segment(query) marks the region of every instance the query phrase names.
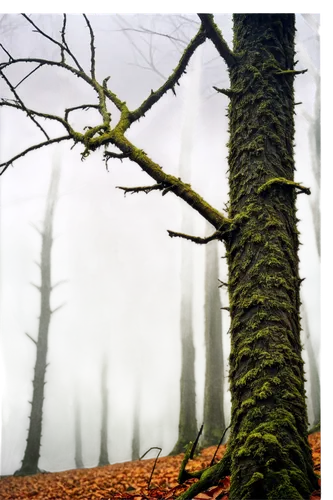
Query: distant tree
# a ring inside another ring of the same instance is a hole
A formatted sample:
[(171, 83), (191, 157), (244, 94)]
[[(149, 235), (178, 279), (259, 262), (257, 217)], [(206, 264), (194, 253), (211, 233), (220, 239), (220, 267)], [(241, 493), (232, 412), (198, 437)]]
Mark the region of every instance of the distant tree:
[(107, 376), (108, 372), (107, 365), (107, 360), (108, 359), (104, 358), (102, 366), (101, 387), (102, 414), (101, 429), (100, 453), (98, 466), (103, 466), (109, 464), (108, 448), (108, 407), (109, 403), (107, 381)]
[(51, 285), (51, 255), (53, 243), (53, 232), (54, 214), (57, 200), (60, 175), (60, 166), (56, 162), (52, 171), (50, 186), (48, 193), (43, 229), (41, 230), (36, 226), (34, 226), (42, 238), (41, 259), (39, 264), (41, 275), (41, 285), (33, 285), (39, 292), (41, 297), (38, 336), (36, 340), (27, 333), (27, 335), (36, 346), (37, 353), (35, 365), (33, 384), (33, 392), (31, 404), (30, 422), (28, 432), (27, 443), (21, 468), (14, 475), (30, 475), (35, 474), (39, 471), (38, 466), (41, 445), (44, 392), (45, 380), (47, 365), (48, 342), (49, 328), (52, 314), (61, 308), (63, 304), (51, 311), (50, 300), (52, 290), (63, 282), (61, 282)]
[[(225, 428), (224, 409), (224, 368), (223, 355), (221, 303), (218, 278), (219, 274), (218, 245), (214, 241), (206, 245), (205, 266), (205, 341), (206, 363), (205, 379), (204, 400), (204, 411), (203, 446), (209, 446), (218, 444)], [(208, 231), (211, 232), (211, 226)]]
[(137, 389), (135, 396), (134, 414), (133, 425), (132, 448), (132, 455), (131, 453), (132, 460), (138, 460), (140, 457), (140, 418), (139, 414), (140, 404), (139, 392)]
[[(229, 48), (212, 14), (199, 14), (200, 23), (196, 34), (185, 48), (179, 62), (161, 87), (148, 95), (138, 108), (130, 110), (126, 102), (109, 89), (107, 77), (100, 83), (96, 77), (95, 38), (89, 18), (84, 16), (90, 36), (91, 71), (85, 72), (67, 43), (65, 16), (59, 41), (45, 34), (28, 16), (24, 17), (41, 36), (45, 36), (59, 48), (60, 60), (32, 58), (15, 58), (6, 50), (6, 61), (0, 64), (0, 74), (16, 99), (3, 99), (0, 105), (23, 111), (44, 133), (46, 140), (19, 153), (2, 164), (2, 174), (15, 161), (31, 151), (55, 142), (69, 141), (83, 145), (82, 159), (101, 147), (114, 147), (104, 152), (104, 159), (130, 159), (156, 181), (153, 185), (123, 188), (130, 193), (158, 191), (175, 194), (205, 218), (217, 230), (209, 237), (202, 238), (169, 230), (170, 237), (180, 237), (203, 245), (215, 239), (224, 242), (227, 251), (231, 349), (229, 378), (232, 403), (230, 437), (226, 453), (218, 463), (204, 470), (193, 473), (186, 471), (186, 464), (191, 454), (189, 450), (185, 454), (180, 481), (190, 477), (200, 478), (178, 497), (185, 500), (217, 483), (227, 475), (231, 475), (230, 500), (249, 499), (309, 499), (312, 491), (318, 486), (307, 436), (307, 415), (304, 384), (304, 371), (300, 338), (300, 280), (298, 266), (298, 235), (295, 203), (297, 193), (310, 194), (310, 190), (294, 180), (294, 77), (306, 70), (296, 70), (294, 59), (295, 18), (294, 14), (233, 14), (233, 51)], [(230, 137), (229, 146), (229, 194), (228, 213), (224, 214), (212, 206), (180, 178), (169, 174), (125, 136), (130, 127), (141, 118), (170, 90), (174, 91), (193, 54), (208, 38), (227, 65), (231, 88), (215, 90), (230, 97), (228, 112)], [(97, 103), (68, 108), (62, 117), (30, 109), (21, 99), (10, 79), (7, 69), (22, 62), (51, 68), (59, 67), (88, 84), (97, 96)], [(83, 132), (76, 131), (70, 123), (70, 111), (90, 108), (99, 111), (100, 124), (84, 128)], [(63, 124), (65, 135), (51, 139), (38, 121), (40, 117)], [(113, 104), (117, 109), (116, 120), (109, 110)]]
[(76, 398), (75, 405), (75, 465), (77, 469), (79, 469), (84, 467), (82, 455), (82, 440), (81, 417), (81, 413), (79, 403), (77, 399)]

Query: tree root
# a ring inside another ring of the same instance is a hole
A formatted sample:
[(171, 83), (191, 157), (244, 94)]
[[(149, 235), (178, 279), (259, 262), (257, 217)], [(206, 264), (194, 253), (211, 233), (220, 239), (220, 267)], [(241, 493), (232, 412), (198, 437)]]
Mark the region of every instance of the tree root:
[(186, 466), (189, 460), (193, 458), (200, 436), (203, 430), (203, 425), (202, 425), (195, 441), (188, 444), (180, 469), (178, 477), (178, 482), (182, 485), (186, 480), (194, 478), (199, 479), (199, 481), (189, 487), (189, 489), (180, 495), (176, 500), (182, 500), (191, 499), (196, 495), (215, 485), (226, 476), (230, 475), (231, 461), (231, 456), (229, 451), (227, 450), (224, 456), (218, 463), (214, 465), (214, 460), (218, 449), (222, 442), (226, 432), (230, 428), (230, 424), (224, 431), (213, 458), (209, 467), (198, 471), (191, 472), (186, 470)]
[(198, 494), (215, 485), (226, 476), (230, 475), (231, 457), (230, 453), (227, 451), (223, 458), (216, 464), (200, 471), (192, 472), (185, 471), (185, 467), (190, 455), (191, 444), (188, 448), (181, 466), (180, 475), (182, 472), (182, 482), (189, 478), (199, 478), (199, 481), (190, 486), (189, 489), (176, 498), (179, 500), (189, 500), (194, 498)]

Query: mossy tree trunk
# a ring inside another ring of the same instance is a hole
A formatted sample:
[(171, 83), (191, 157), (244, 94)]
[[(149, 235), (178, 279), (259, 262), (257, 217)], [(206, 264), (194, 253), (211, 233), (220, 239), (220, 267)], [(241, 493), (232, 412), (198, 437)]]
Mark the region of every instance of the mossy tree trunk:
[(234, 50), (239, 56), (239, 61), (230, 68), (231, 96), (229, 111), (230, 139), (229, 150), (230, 218), (243, 214), (243, 221), (231, 235), (227, 244), (231, 325), (230, 382), (232, 401), (232, 422), (229, 452), (231, 459), (231, 479), (230, 499), (261, 499), (276, 498), (301, 499), (308, 498), (316, 485), (310, 449), (307, 439), (307, 417), (304, 386), (304, 374), (300, 338), (300, 282), (298, 270), (298, 235), (295, 203), (296, 191), (288, 181), (293, 182), (295, 169), (293, 155), (294, 125), (294, 96), (293, 85), (295, 18), (292, 14), (238, 15), (234, 16)]
[(102, 367), (101, 388), (102, 410), (101, 430), (100, 453), (98, 466), (102, 466), (109, 464), (108, 450), (108, 406), (109, 402), (108, 399), (107, 376), (107, 361), (108, 360), (104, 359)]
[(34, 372), (33, 387), (33, 394), (31, 404), (31, 409), (27, 443), (21, 468), (14, 475), (32, 475), (39, 472), (38, 465), (41, 444), (44, 394), (45, 379), (47, 366), (48, 338), (51, 316), (55, 311), (51, 311), (50, 300), (52, 288), (51, 283), (51, 254), (53, 243), (53, 228), (54, 214), (57, 198), (58, 189), (60, 177), (60, 169), (56, 164), (52, 172), (51, 181), (48, 194), (43, 230), (41, 231), (36, 227), (42, 238), (41, 260), (39, 265), (41, 273), (41, 286), (33, 285), (39, 290), (41, 299), (38, 335), (37, 342), (34, 338), (27, 334), (36, 346), (37, 353)]
[(218, 262), (218, 247), (216, 242), (211, 242), (206, 246), (205, 265), (205, 349), (206, 357), (204, 400), (204, 411), (203, 446), (211, 446), (219, 443), (222, 434), (225, 427), (224, 410), (224, 393), (223, 389), (224, 375), (223, 349), (222, 336), (222, 325), (221, 302), (218, 284), (219, 269)]

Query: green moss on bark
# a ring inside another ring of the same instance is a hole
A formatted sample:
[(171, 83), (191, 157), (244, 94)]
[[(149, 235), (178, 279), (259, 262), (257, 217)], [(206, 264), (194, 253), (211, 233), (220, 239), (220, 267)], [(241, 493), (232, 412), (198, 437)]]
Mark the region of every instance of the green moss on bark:
[(230, 219), (240, 217), (241, 223), (234, 227), (227, 244), (231, 325), (230, 381), (232, 400), (232, 423), (230, 443), (232, 481), (229, 499), (307, 499), (316, 486), (316, 478), (313, 472), (311, 453), (307, 440), (307, 427), (303, 363), (301, 356), (299, 305), (298, 235), (295, 202), (296, 189), (304, 188), (294, 182), (293, 140), (294, 136), (293, 112), (294, 108), (293, 77), (276, 76), (279, 70), (292, 69), (294, 57), (294, 15), (234, 15), (234, 51), (242, 56), (230, 70), (231, 89), (242, 88), (242, 92), (232, 93), (229, 109), (230, 129), (229, 153)]

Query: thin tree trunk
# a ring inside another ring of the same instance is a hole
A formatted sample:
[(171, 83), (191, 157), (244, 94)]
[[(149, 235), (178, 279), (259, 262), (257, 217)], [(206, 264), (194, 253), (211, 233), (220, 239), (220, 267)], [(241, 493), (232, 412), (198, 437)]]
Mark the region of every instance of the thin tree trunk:
[[(223, 412), (224, 400), (224, 364), (223, 359), (222, 326), (221, 302), (218, 284), (219, 266), (217, 241), (209, 243), (206, 247), (205, 276), (205, 338), (206, 362), (204, 400), (204, 415), (203, 446), (209, 446), (217, 444), (220, 440), (225, 427), (224, 410)], [(211, 234), (211, 228), (208, 233)]]
[(227, 246), (231, 324), (230, 383), (232, 401), (232, 419), (231, 436), (228, 451), (231, 461), (231, 476), (230, 500), (280, 498), (307, 499), (318, 484), (314, 474), (310, 447), (307, 440), (307, 418), (300, 336), (300, 281), (298, 269), (298, 250), (299, 246), (295, 205), (296, 189), (292, 184), (294, 177), (293, 141), (294, 137), (294, 96), (293, 85), (295, 16), (290, 14), (235, 14), (234, 19), (234, 51), (239, 55), (238, 62), (229, 69), (232, 93), (229, 111), (230, 126), (229, 161), (230, 206), (229, 217), (240, 217), (240, 222), (231, 234)]
[(320, 392), (320, 381), (317, 364), (315, 358), (311, 339), (307, 313), (305, 307), (302, 306), (302, 321), (304, 333), (305, 348), (308, 354), (309, 377), (310, 379), (310, 388), (311, 400), (314, 418), (311, 427), (313, 427), (320, 424), (321, 415)]
[(75, 406), (75, 465), (77, 469), (83, 468), (84, 467), (83, 463), (82, 454), (82, 438), (81, 417), (81, 413), (79, 403), (76, 399)]
[(98, 465), (100, 466), (109, 465), (108, 448), (108, 400), (107, 377), (107, 361), (108, 360), (104, 359), (102, 369), (101, 387), (102, 409), (101, 435), (100, 452), (99, 462)]
[(141, 426), (141, 381), (140, 370), (137, 370), (135, 380), (134, 387), (133, 423), (132, 449), (132, 460), (136, 460), (140, 458), (141, 442), (141, 434), (140, 430)]
[(30, 475), (35, 474), (39, 471), (38, 465), (41, 443), (44, 393), (45, 379), (47, 364), (48, 342), (49, 327), (52, 313), (50, 306), (50, 298), (52, 289), (51, 282), (51, 254), (53, 243), (53, 228), (54, 214), (57, 198), (58, 189), (60, 177), (60, 170), (58, 165), (55, 165), (52, 172), (51, 181), (48, 194), (43, 230), (39, 232), (42, 238), (41, 260), (40, 264), (41, 276), (41, 285), (37, 287), (40, 293), (41, 300), (40, 311), (38, 335), (37, 341), (28, 335), (31, 340), (36, 344), (37, 352), (34, 373), (30, 420), (28, 432), (27, 443), (21, 468), (14, 474), (19, 475)]
[[(171, 454), (177, 454), (184, 451), (187, 444), (195, 439), (198, 431), (196, 413), (195, 370), (195, 350), (194, 346), (192, 317), (193, 311), (192, 301), (193, 285), (193, 251), (190, 243), (182, 241), (181, 246), (181, 319), (180, 323), (181, 333), (181, 369), (180, 392), (180, 408), (178, 434), (178, 438)], [(191, 172), (191, 157), (193, 146), (193, 132), (195, 104), (198, 100), (200, 77), (201, 53), (197, 55), (196, 67), (193, 73), (185, 103), (184, 120), (182, 132), (179, 171), (180, 177), (190, 182)], [(182, 204), (182, 230), (191, 234), (193, 225), (192, 214), (187, 213), (188, 208)]]

